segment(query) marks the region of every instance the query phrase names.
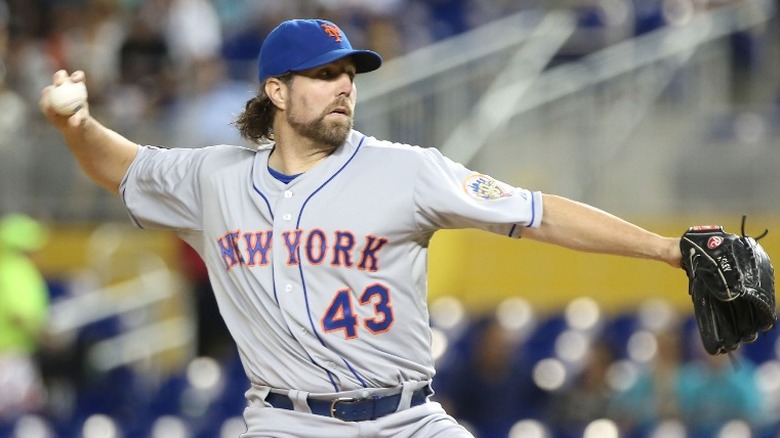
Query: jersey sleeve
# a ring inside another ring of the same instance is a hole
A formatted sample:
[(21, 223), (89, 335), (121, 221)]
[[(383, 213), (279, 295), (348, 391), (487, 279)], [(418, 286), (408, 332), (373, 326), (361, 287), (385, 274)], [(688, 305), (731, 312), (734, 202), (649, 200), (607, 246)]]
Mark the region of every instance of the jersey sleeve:
[(192, 229), (202, 229), (201, 204), (201, 196), (199, 180), (201, 165), (207, 153), (207, 148), (193, 149), (168, 149), (151, 146), (142, 146), (120, 185), (120, 194), (132, 220), (139, 228)]
[(512, 186), (486, 175), (472, 171), (442, 155), (437, 149), (423, 149), (423, 159), (416, 176), (415, 189), (415, 203), (417, 207), (418, 220), (424, 228), (437, 229), (474, 228), (518, 238), (523, 227), (537, 227), (541, 224), (543, 209), (541, 192)]

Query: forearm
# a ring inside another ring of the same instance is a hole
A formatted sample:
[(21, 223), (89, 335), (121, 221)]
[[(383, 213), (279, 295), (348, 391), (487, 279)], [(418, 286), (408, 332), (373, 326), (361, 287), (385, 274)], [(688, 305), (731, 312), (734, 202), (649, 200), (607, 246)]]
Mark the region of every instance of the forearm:
[(543, 194), (544, 210), (542, 224), (538, 229), (529, 228), (523, 231), (523, 237), (580, 251), (650, 259), (664, 262), (672, 266), (679, 267), (681, 257), (679, 247), (679, 238), (663, 237), (596, 208), (558, 196)]
[(61, 129), (64, 138), (73, 155), (86, 175), (99, 185), (114, 193), (118, 193), (119, 184), (136, 155), (138, 149), (138, 145), (104, 126), (89, 115), (76, 127), (71, 126)]

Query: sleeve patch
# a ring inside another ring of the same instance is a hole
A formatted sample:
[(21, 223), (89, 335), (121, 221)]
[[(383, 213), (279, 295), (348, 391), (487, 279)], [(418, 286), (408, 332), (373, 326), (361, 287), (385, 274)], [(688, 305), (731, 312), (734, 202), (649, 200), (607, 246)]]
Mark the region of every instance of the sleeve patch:
[(481, 174), (471, 174), (465, 179), (463, 187), (468, 195), (476, 199), (490, 201), (511, 196), (511, 189), (508, 187), (489, 176)]

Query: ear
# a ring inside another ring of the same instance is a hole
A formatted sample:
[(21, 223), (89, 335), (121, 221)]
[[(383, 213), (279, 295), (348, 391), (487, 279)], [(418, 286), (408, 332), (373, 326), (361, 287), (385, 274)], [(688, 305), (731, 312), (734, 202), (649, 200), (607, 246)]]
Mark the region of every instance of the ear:
[(277, 78), (273, 77), (267, 80), (264, 86), (264, 90), (266, 94), (275, 106), (282, 110), (286, 109), (286, 105), (288, 93), (288, 88), (286, 84)]

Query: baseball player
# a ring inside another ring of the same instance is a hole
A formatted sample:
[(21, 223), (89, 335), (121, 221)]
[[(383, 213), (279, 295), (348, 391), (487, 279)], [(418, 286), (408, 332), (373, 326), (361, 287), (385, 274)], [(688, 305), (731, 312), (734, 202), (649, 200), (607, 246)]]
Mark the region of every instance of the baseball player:
[[(374, 138), (352, 129), (356, 100), (355, 75), (377, 70), (383, 61), (376, 52), (353, 49), (346, 35), (333, 23), (324, 20), (300, 19), (283, 22), (268, 35), (259, 53), (259, 90), (235, 123), (242, 135), (258, 144), (256, 148), (222, 145), (190, 149), (170, 149), (137, 145), (92, 118), (86, 105), (72, 116), (58, 116), (47, 103), (45, 88), (39, 105), (53, 125), (59, 129), (85, 173), (98, 184), (119, 195), (137, 227), (170, 229), (196, 249), (207, 265), (221, 313), (237, 345), (248, 380), (245, 437), (467, 437), (472, 435), (431, 399), (434, 371), (426, 296), (426, 263), (428, 244), (437, 229), (474, 228), (515, 238), (524, 237), (579, 250), (652, 259), (680, 267), (679, 239), (659, 236), (597, 209), (560, 197), (511, 186), (451, 161), (434, 149), (395, 143)], [(57, 71), (52, 82), (84, 81), (84, 72)]]

